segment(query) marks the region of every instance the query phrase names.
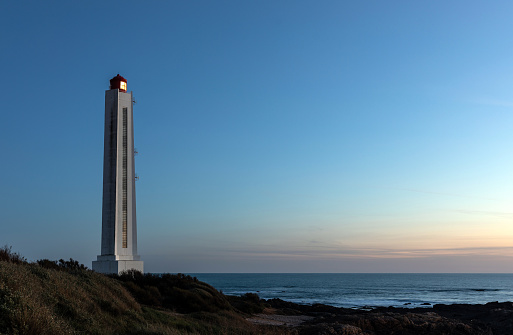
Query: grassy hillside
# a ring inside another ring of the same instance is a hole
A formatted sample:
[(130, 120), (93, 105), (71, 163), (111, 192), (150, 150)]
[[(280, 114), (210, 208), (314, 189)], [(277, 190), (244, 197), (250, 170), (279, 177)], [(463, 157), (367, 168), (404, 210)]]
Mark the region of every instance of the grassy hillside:
[(432, 309), (418, 308), (379, 308), (369, 311), (356, 310), (316, 304), (302, 305), (275, 299), (263, 301), (255, 294), (246, 294), (241, 297), (225, 296), (209, 285), (189, 276), (168, 274), (160, 276), (131, 272), (118, 276), (105, 276), (87, 269), (74, 260), (64, 261), (40, 260), (31, 264), (21, 256), (4, 247), (0, 249), (0, 334), (153, 334), (239, 334), (243, 335), (272, 334), (315, 335), (321, 334), (368, 335), (391, 334), (415, 335), (464, 334), (468, 335), (487, 334), (508, 335), (513, 334), (513, 304), (509, 302), (480, 305), (435, 305)]
[(19, 255), (11, 252), (7, 247), (0, 250), (0, 333), (5, 334), (258, 334), (283, 334), (282, 330), (270, 327), (264, 328), (249, 323), (245, 319), (244, 309), (258, 311), (260, 307), (258, 300), (250, 301), (254, 297), (228, 298), (209, 285), (189, 276), (175, 275), (153, 276), (132, 272), (120, 277), (108, 277), (86, 269), (73, 260), (56, 262), (44, 260), (29, 264)]

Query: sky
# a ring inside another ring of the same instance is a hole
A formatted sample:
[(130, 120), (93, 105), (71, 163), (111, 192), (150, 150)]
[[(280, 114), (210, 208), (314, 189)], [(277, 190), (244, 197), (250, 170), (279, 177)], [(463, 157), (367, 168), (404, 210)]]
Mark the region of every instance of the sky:
[(138, 249), (147, 272), (195, 273), (228, 272), (513, 272), (513, 26), (511, 1), (269, 1), (0, 1), (0, 176), (0, 245), (8, 245), (30, 260), (72, 258), (90, 266), (100, 252), (103, 162), (104, 98), (111, 78), (121, 73), (135, 97), (134, 116), (136, 149)]

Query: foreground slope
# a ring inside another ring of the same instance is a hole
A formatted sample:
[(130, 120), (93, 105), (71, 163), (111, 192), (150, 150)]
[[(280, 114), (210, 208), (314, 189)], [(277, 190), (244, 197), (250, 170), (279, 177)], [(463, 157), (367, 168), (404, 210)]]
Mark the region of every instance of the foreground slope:
[[(133, 280), (108, 277), (89, 270), (77, 269), (48, 268), (40, 265), (23, 262), (17, 264), (10, 262), (0, 261), (0, 333), (5, 334), (196, 334), (232, 334), (285, 333), (269, 327), (263, 328), (248, 322), (240, 312), (236, 312), (225, 296), (210, 286), (188, 276), (167, 276), (167, 281), (156, 282), (157, 286), (135, 284)], [(133, 294), (143, 300), (149, 304), (142, 304), (135, 299)]]
[(17, 254), (11, 254), (9, 248), (0, 249), (0, 334), (228, 334), (283, 334), (306, 335), (328, 334), (351, 335), (398, 334), (405, 335), (452, 334), (471, 335), (490, 334), (505, 335), (513, 333), (513, 303), (491, 303), (484, 305), (437, 305), (427, 309), (379, 308), (369, 311), (346, 309), (323, 305), (300, 305), (276, 299), (264, 301), (255, 294), (249, 293), (240, 297), (226, 296), (211, 286), (187, 275), (157, 275), (129, 272), (119, 276), (106, 276), (86, 269), (75, 261), (58, 261), (41, 260), (36, 263), (29, 263)]

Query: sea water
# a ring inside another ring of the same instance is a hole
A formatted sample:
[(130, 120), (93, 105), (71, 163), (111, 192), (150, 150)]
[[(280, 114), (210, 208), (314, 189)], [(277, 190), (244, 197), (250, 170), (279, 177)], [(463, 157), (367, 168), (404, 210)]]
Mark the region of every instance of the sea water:
[(338, 307), (355, 308), (366, 308), (382, 306), (407, 307), (429, 307), (435, 304), (482, 304), (495, 301), (513, 301), (513, 274), (190, 274), (205, 282), (228, 295), (242, 295), (246, 293), (255, 293), (264, 299), (278, 298), (287, 301), (304, 304), (310, 304), (319, 303)]

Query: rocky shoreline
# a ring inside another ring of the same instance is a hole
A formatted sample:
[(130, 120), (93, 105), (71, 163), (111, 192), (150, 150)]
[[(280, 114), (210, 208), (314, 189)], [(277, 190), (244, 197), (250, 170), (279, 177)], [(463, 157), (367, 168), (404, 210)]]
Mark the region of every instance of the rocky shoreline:
[(288, 329), (289, 333), (301, 335), (326, 334), (355, 335), (366, 334), (416, 334), (487, 334), (500, 335), (513, 334), (513, 302), (493, 302), (482, 305), (466, 305), (462, 304), (448, 305), (435, 305), (431, 308), (397, 308), (391, 307), (375, 308), (371, 310), (357, 310), (317, 304), (313, 305), (302, 305), (284, 301), (279, 299), (264, 300), (268, 307), (261, 313), (246, 319), (254, 324), (280, 326)]

